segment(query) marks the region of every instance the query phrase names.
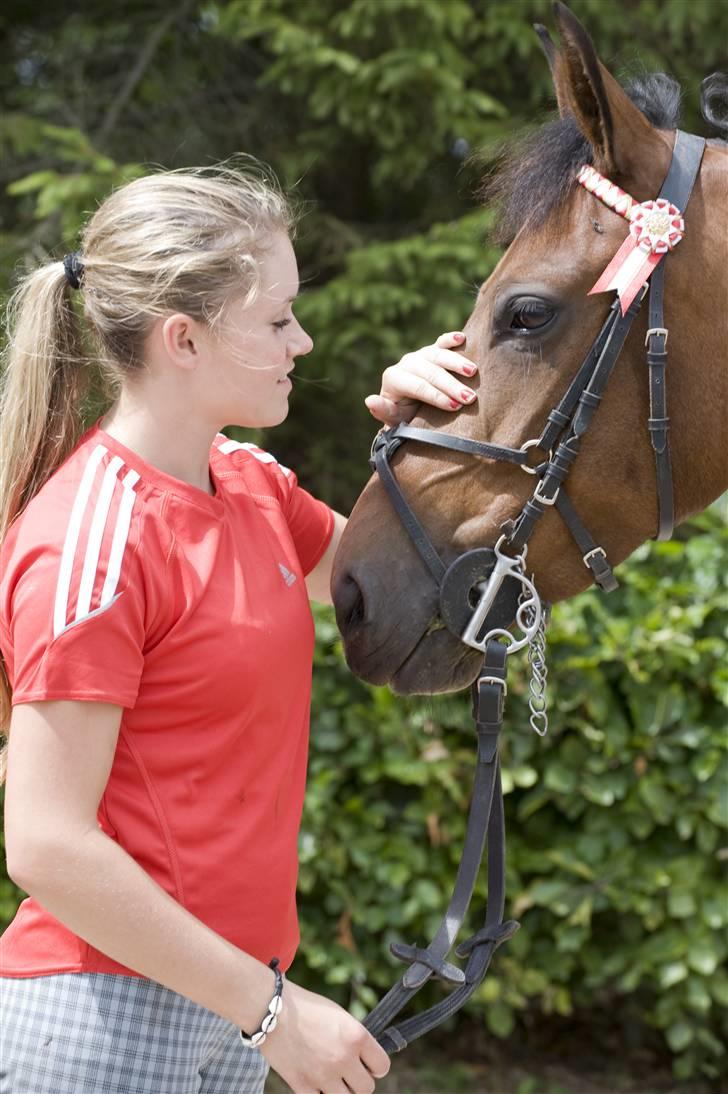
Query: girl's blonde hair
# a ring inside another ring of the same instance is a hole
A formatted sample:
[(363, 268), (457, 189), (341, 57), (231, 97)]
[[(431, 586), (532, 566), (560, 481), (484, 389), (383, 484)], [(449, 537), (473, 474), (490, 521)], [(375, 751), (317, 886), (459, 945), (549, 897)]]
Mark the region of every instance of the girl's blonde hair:
[[(144, 346), (152, 325), (159, 318), (179, 311), (205, 324), (215, 333), (221, 332), (229, 303), (242, 297), (252, 301), (258, 287), (260, 261), (276, 232), (293, 233), (295, 215), (272, 174), (251, 160), (238, 167), (229, 160), (207, 167), (158, 170), (115, 189), (96, 210), (81, 232), (81, 291), (77, 294), (66, 277), (63, 260), (52, 261), (24, 275), (8, 300), (0, 410), (0, 546), (14, 520), (75, 447), (85, 427), (87, 401), (100, 381), (103, 400), (114, 400), (126, 380), (145, 369)], [(0, 654), (0, 735), (8, 737), (11, 708), (11, 688)], [(0, 750), (0, 784), (6, 780), (7, 740)], [(75, 306), (74, 295), (83, 300), (82, 317)]]

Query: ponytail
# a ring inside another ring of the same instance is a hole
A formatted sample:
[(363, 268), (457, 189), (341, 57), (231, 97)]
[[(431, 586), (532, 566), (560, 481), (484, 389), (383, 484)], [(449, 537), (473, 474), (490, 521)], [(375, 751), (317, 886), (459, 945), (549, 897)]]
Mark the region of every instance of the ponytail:
[[(81, 325), (71, 299), (73, 292), (61, 261), (57, 261), (35, 270), (26, 276), (12, 294), (7, 308), (6, 333), (0, 404), (0, 546), (4, 540), (10, 526), (45, 482), (73, 450), (83, 431), (81, 405), (88, 389), (88, 370)], [(0, 735), (8, 735), (11, 708), (11, 693), (6, 669), (0, 652)], [(6, 779), (7, 743), (0, 750), (0, 786)]]

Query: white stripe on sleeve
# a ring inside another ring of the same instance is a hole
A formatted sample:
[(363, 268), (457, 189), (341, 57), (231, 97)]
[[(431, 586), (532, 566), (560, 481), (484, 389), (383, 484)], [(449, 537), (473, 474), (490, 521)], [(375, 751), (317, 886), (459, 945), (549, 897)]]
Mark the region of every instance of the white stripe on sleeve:
[(53, 631), (55, 638), (65, 629), (72, 572), (81, 526), (98, 466), (108, 450), (104, 445), (98, 445), (91, 454), (84, 470), (72, 508), (63, 548), (55, 597)]
[(257, 446), (249, 442), (239, 442), (232, 440), (227, 440), (217, 447), (222, 454), (228, 454), (236, 450), (243, 450), (247, 451), (256, 459), (262, 463), (273, 463), (278, 465), (280, 469), (286, 476), (290, 476), (290, 469), (280, 464), (273, 455), (261, 449)]
[(120, 575), (124, 551), (127, 542), (133, 507), (137, 496), (133, 487), (140, 477), (137, 472), (130, 469), (122, 481), (124, 491), (119, 507), (116, 526), (114, 531), (107, 572), (101, 596), (100, 608), (104, 608), (114, 596)]
[(117, 474), (125, 461), (118, 455), (113, 457), (106, 467), (100, 491), (96, 503), (89, 533), (79, 589), (75, 618), (77, 622), (90, 612), (92, 593), (99, 565), (100, 552), (104, 532), (115, 489), (118, 483)]

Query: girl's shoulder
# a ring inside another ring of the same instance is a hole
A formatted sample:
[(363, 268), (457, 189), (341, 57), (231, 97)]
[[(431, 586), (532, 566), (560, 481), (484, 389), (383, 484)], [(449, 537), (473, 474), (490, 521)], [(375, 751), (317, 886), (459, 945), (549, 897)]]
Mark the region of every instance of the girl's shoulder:
[(222, 433), (218, 433), (214, 439), (211, 451), (211, 464), (218, 477), (223, 481), (237, 477), (243, 478), (247, 487), (253, 494), (272, 495), (286, 505), (297, 484), (296, 475), (292, 470), (278, 461), (274, 455), (252, 442), (242, 442), (230, 439)]
[(96, 442), (89, 431), (55, 472), (45, 482), (9, 528), (0, 548), (0, 588), (7, 595), (22, 577), (32, 571), (34, 581), (43, 573), (54, 583), (59, 598), (66, 588), (66, 595), (86, 603), (91, 611), (96, 599), (107, 596), (112, 583), (136, 564), (144, 571), (145, 583), (152, 581), (155, 570), (164, 571), (174, 538), (163, 517), (163, 497), (156, 491), (147, 489), (140, 472), (104, 445)]

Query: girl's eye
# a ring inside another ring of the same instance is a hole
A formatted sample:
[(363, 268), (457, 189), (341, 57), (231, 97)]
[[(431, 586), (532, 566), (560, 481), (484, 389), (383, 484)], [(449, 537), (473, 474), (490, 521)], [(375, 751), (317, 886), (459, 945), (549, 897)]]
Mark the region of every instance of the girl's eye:
[(555, 308), (545, 301), (537, 298), (524, 298), (516, 302), (511, 323), (511, 329), (525, 332), (536, 331), (548, 325), (555, 313)]
[(288, 318), (282, 320), (273, 322), (274, 329), (281, 330), (290, 324), (291, 320)]

